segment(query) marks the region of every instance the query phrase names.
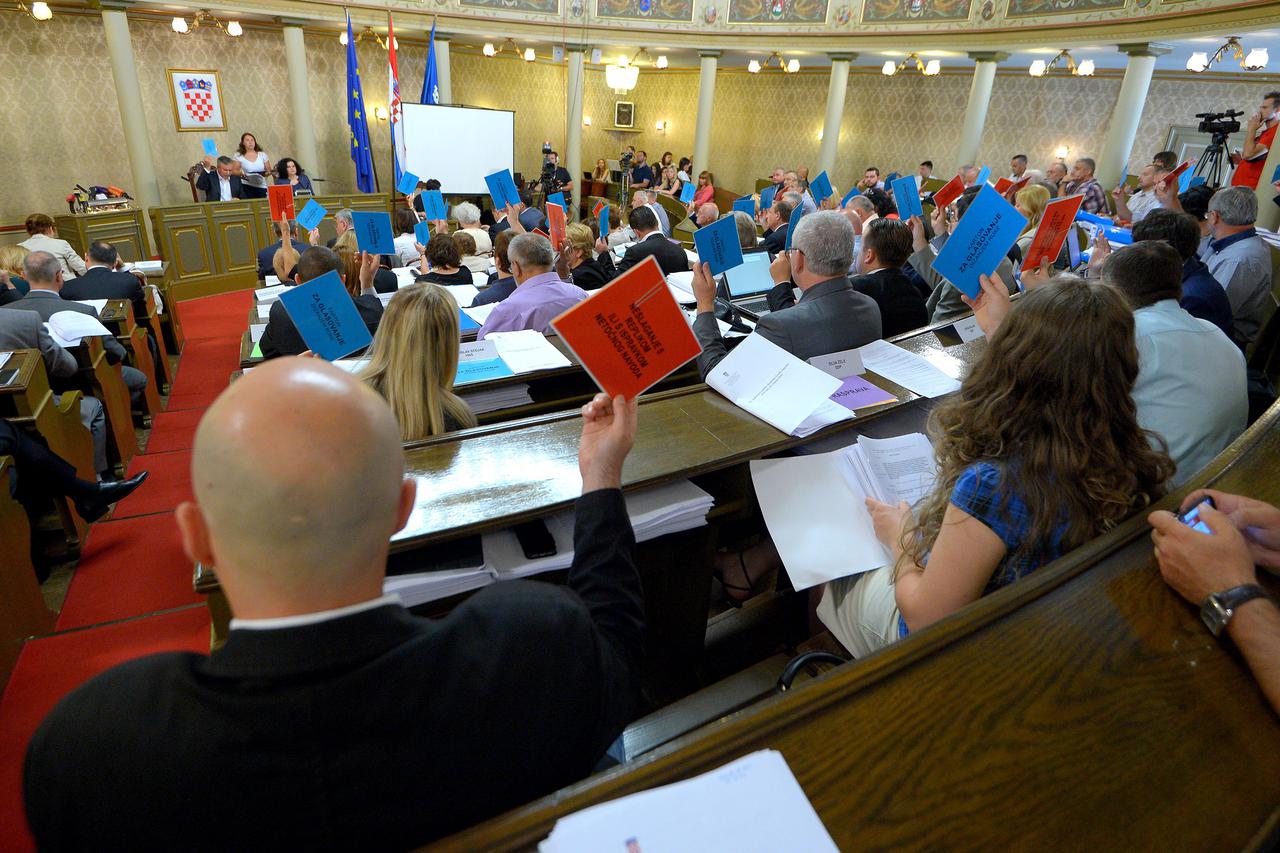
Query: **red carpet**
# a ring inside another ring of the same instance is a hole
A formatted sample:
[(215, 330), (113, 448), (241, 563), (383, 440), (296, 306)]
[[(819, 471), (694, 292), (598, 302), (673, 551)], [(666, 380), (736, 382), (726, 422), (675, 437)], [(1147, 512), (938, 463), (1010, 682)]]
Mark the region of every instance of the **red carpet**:
[(21, 770), (27, 744), (40, 722), (62, 697), (90, 678), (119, 663), (158, 652), (182, 650), (207, 653), (209, 644), (209, 619), (204, 607), (32, 641), (25, 646), (0, 704), (0, 851), (31, 851), (34, 845), (27, 830), (21, 796)]
[(166, 513), (97, 524), (91, 528), (85, 553), (75, 572), (56, 626), (59, 631), (137, 616), (203, 601), (192, 589), (193, 565), (183, 552), (173, 513)]
[(179, 411), (158, 413), (153, 419), (153, 428), (146, 449), (146, 454), (161, 453), (180, 450), (190, 450), (193, 446), (196, 428), (203, 413), (203, 409), (188, 409)]
[(150, 474), (144, 485), (127, 498), (116, 505), (111, 517), (112, 521), (139, 516), (172, 511), (182, 502), (193, 499), (190, 477), (191, 451), (185, 450), (165, 453), (147, 453), (136, 456), (131, 462), (127, 474), (129, 478), (147, 470)]
[(187, 345), (196, 340), (209, 338), (239, 341), (239, 337), (246, 329), (246, 319), (253, 302), (252, 290), (238, 292), (184, 301), (180, 307), (183, 329)]

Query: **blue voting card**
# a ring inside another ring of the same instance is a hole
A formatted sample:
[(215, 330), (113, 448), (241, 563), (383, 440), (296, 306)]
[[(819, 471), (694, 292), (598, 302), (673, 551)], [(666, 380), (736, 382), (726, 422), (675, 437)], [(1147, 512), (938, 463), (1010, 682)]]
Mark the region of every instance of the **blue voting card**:
[(969, 297), (976, 298), (980, 290), (979, 275), (993, 273), (1027, 224), (1027, 219), (1012, 206), (990, 185), (982, 184), (981, 190), (967, 210), (933, 263), (933, 269)]
[(427, 190), (422, 193), (423, 206), (425, 218), (430, 221), (447, 219), (448, 210), (440, 190)]
[(768, 186), (761, 193), (761, 210), (769, 209), (772, 205), (778, 189), (776, 186)]
[(860, 194), (860, 190), (855, 186), (849, 190), (841, 200), (840, 206), (842, 210), (853, 197)]
[(1280, 180), (1280, 166), (1278, 164), (1271, 177), (1271, 181), (1273, 184)]
[(606, 204), (601, 207), (598, 216), (599, 238), (607, 241), (609, 234), (609, 205)]
[(520, 203), (520, 197), (509, 168), (485, 176), (485, 181), (494, 204), (495, 208), (503, 208)]
[(497, 358), (489, 360), (459, 362), (455, 378), (455, 385), (460, 385), (513, 376), (513, 372), (501, 358)]
[(202, 140), (202, 146), (204, 154), (211, 157), (218, 157), (218, 152), (216, 142), (211, 138), (206, 138)]
[(1186, 169), (1178, 176), (1179, 188), (1179, 192), (1185, 192), (1190, 187), (1192, 178), (1193, 176), (1190, 169)]
[(433, 234), (431, 222), (424, 220), (416, 223), (414, 230), (416, 241), (424, 246), (429, 242)]
[(991, 173), (990, 167), (984, 165), (981, 169), (975, 181), (975, 186), (981, 186), (987, 183)]
[(419, 182), (418, 176), (405, 170), (397, 186), (397, 190), (406, 196), (416, 190)]
[(393, 232), (390, 215), (384, 212), (352, 211), (353, 228), (356, 234), (359, 251), (380, 254), (394, 254)]
[(547, 204), (553, 204), (564, 208), (568, 213), (569, 207), (562, 192), (551, 193), (547, 198)]
[(826, 171), (823, 171), (810, 182), (809, 189), (816, 203), (820, 204), (827, 198), (833, 195), (834, 191)]
[(337, 272), (331, 271), (279, 295), (280, 299), (307, 347), (318, 356), (328, 361), (339, 359), (369, 346), (372, 336)]
[(296, 218), (298, 225), (302, 228), (309, 231), (316, 229), (327, 213), (327, 209), (322, 206), (314, 199), (310, 199)]
[(748, 195), (734, 200), (732, 210), (737, 211), (741, 210), (749, 216), (755, 217), (755, 201), (753, 197)]
[(691, 203), (693, 201), (696, 191), (696, 187), (693, 182), (685, 182), (682, 187), (680, 197), (681, 202), (687, 204)]
[(460, 332), (465, 333), (471, 331), (476, 331), (480, 329), (481, 325), (463, 310), (459, 308), (459, 316)]
[(917, 184), (914, 176), (909, 175), (904, 177), (899, 177), (890, 184), (897, 205), (899, 218), (904, 222), (912, 216), (919, 216), (923, 219), (923, 210), (919, 197)]
[(694, 234), (695, 250), (698, 255), (700, 263), (709, 263), (712, 276), (718, 275), (743, 263), (743, 257), (736, 224), (733, 218), (727, 217), (696, 230)]
[(795, 231), (805, 212), (803, 205), (797, 205), (791, 213), (788, 226), (785, 243), (785, 250), (790, 250), (792, 246), (792, 241)]
[(893, 184), (891, 183), (900, 177), (900, 173), (895, 171), (891, 173), (884, 179), (884, 183), (887, 185)]
[[(1190, 179), (1188, 184), (1188, 188), (1198, 186), (1206, 183), (1206, 179), (1202, 176), (1195, 176)], [(1278, 171), (1280, 171), (1280, 167), (1278, 167)]]

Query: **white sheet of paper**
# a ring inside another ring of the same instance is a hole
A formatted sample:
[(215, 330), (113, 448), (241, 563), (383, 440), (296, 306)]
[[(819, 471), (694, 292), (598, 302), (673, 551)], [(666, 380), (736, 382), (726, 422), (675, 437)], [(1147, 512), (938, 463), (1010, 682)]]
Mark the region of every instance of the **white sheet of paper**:
[(856, 445), (843, 451), (853, 466), (848, 473), (861, 466), (864, 471), (855, 479), (858, 483), (871, 485), (872, 496), (889, 503), (905, 501), (913, 505), (927, 494), (936, 480), (936, 469), (934, 448), (925, 435), (920, 433), (912, 433), (883, 439), (860, 437)]
[(12, 352), (10, 351), (6, 351), (4, 352), (0, 352), (0, 368), (11, 358)]
[(842, 380), (854, 375), (863, 374), (865, 370), (857, 348), (835, 353), (813, 357), (808, 360), (811, 365), (834, 377)]
[(401, 267), (391, 270), (397, 276), (397, 287), (398, 289), (410, 286), (415, 283), (417, 275), (421, 273), (416, 267)]
[(164, 261), (160, 260), (148, 260), (135, 262), (127, 266), (145, 273), (156, 272), (160, 272), (163, 268)]
[(866, 368), (915, 393), (925, 397), (938, 397), (959, 390), (960, 382), (944, 373), (923, 357), (888, 342), (881, 340), (861, 347), (859, 353)]
[(154, 297), (154, 301), (157, 315), (162, 315), (164, 312), (164, 305), (162, 296), (158, 286), (151, 284), (147, 284), (146, 286), (151, 292)]
[(96, 314), (100, 314), (109, 300), (105, 299), (90, 299), (86, 300), (73, 300), (75, 301), (92, 308)]
[(251, 324), (249, 327), (251, 342), (257, 344), (260, 340), (266, 328), (266, 324)]
[(483, 326), (489, 315), (492, 311), (499, 303), (490, 303), (485, 305), (469, 307), (462, 309), (465, 314)]
[(460, 345), (459, 352), (459, 363), (464, 364), (479, 361), (489, 361), (500, 357), (495, 341), (490, 340), (465, 342)]
[(68, 343), (62, 343), (63, 347), (78, 345), (84, 337), (112, 337), (112, 332), (105, 327), (97, 317), (72, 311), (60, 311), (52, 314), (45, 325), (53, 336)]
[(684, 272), (674, 272), (666, 276), (667, 283), (672, 287), (682, 292), (686, 300), (693, 295), (693, 278), (694, 274), (691, 270)]
[(794, 434), (797, 428), (840, 387), (841, 381), (802, 361), (761, 336), (752, 334), (716, 365), (706, 379), (707, 384), (740, 407), (788, 434)]
[(979, 338), (985, 337), (985, 334), (978, 324), (976, 319), (971, 316), (964, 319), (956, 321), (953, 325), (957, 335), (966, 343)]
[(280, 278), (273, 274), (269, 274), (264, 277), (264, 282), (267, 287), (277, 286), (281, 284)]
[(539, 332), (535, 330), (523, 330), (510, 332), (496, 332), (486, 336), (486, 341), (493, 341), (496, 346), (497, 353), (514, 373), (519, 374), (535, 371), (563, 368), (572, 366), (572, 362)]
[(268, 304), (257, 306), (257, 312), (259, 319), (266, 320), (269, 318), (270, 310), (272, 306)]
[(805, 851), (809, 853), (835, 853), (838, 849), (779, 751), (762, 749), (694, 778), (606, 802), (560, 819), (547, 839), (539, 845), (539, 853), (593, 853), (628, 850), (630, 844), (643, 851), (733, 851), (737, 853), (762, 853), (766, 851)]
[(278, 299), (281, 294), (291, 289), (290, 285), (280, 284), (257, 289), (254, 293), (255, 299), (258, 304), (264, 304), (272, 302)]
[(453, 295), (460, 308), (466, 308), (470, 306), (479, 292), (474, 285), (444, 285), (445, 289)]

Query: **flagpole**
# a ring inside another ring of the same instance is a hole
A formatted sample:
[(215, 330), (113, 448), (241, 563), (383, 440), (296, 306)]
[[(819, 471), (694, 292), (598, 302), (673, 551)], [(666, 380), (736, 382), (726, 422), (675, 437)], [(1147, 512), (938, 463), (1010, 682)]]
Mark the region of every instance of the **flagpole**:
[[(388, 103), (388, 118), (389, 142), (392, 156), (393, 178), (395, 178), (396, 162), (394, 114), (392, 104)], [(388, 10), (388, 36), (387, 47), (389, 54), (394, 50), (395, 40), (391, 10)], [(396, 186), (392, 186), (390, 190), (390, 198), (394, 216), (395, 199), (398, 191)], [(375, 184), (377, 187), (376, 165), (375, 167)], [(390, 61), (388, 64), (389, 76), (391, 69)]]

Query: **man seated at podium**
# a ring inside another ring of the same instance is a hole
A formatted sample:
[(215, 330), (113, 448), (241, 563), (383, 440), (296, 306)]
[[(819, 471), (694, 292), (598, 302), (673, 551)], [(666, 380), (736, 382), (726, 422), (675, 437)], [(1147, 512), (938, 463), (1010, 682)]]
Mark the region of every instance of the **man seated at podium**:
[(415, 506), (416, 480), (406, 477), (399, 427), (386, 402), (354, 377), (317, 359), (285, 359), (262, 366), (230, 386), (205, 414), (196, 436), (191, 469), (195, 500), (180, 504), (175, 517), (189, 558), (216, 567), (234, 615), (225, 645), (210, 656), (184, 652), (151, 655), (113, 668), (72, 692), (50, 714), (29, 744), (24, 785), (28, 818), (40, 849), (118, 848), (187, 842), (204, 849), (410, 849), (556, 790), (589, 774), (630, 719), (637, 695), (645, 630), (632, 527), (620, 489), (622, 465), (636, 435), (637, 403), (600, 395), (585, 407), (578, 461), (584, 489), (576, 509), (573, 564), (564, 587), (524, 579), (493, 584), (438, 620), (415, 617), (383, 591), (390, 536), (405, 525)]
[(219, 156), (216, 160), (214, 171), (203, 171), (196, 183), (197, 189), (204, 192), (206, 201), (210, 202), (223, 200), (242, 199), (246, 196), (240, 176), (233, 173), (234, 161), (227, 156)]

